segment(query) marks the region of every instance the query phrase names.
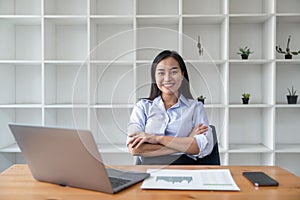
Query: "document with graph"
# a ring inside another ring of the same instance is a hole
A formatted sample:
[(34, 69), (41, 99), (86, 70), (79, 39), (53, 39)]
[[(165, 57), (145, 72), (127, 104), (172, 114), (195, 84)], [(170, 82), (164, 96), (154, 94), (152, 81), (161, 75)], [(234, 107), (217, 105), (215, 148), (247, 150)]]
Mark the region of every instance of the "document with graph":
[(232, 177), (229, 169), (215, 169), (193, 170), (186, 170), (164, 169), (148, 169), (147, 172), (151, 174), (149, 178), (145, 179), (141, 187), (143, 189), (158, 189), (181, 190), (224, 190), (239, 191), (239, 188)]

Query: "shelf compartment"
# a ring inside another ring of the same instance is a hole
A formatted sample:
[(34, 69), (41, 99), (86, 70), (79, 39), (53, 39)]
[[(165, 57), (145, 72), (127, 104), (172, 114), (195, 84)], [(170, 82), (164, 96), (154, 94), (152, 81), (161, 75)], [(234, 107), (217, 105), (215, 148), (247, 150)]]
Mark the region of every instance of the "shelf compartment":
[(227, 107), (232, 108), (270, 108), (274, 105), (270, 104), (231, 104)]
[(269, 148), (262, 144), (233, 144), (229, 146), (229, 152), (232, 153), (251, 153), (255, 152), (258, 153), (273, 152), (273, 150)]
[[(108, 60), (113, 62), (118, 61), (133, 61), (134, 53), (134, 45), (133, 38), (134, 34), (133, 27), (133, 18), (129, 17), (130, 18), (123, 18), (115, 17), (111, 18), (110, 17), (106, 18), (91, 18), (91, 41), (90, 60)], [(114, 46), (116, 48), (110, 48)]]
[(109, 144), (98, 144), (98, 148), (102, 155), (102, 153), (105, 153), (113, 154), (116, 153), (125, 154), (129, 153), (129, 151), (127, 147), (125, 146), (127, 145), (121, 144), (117, 144), (117, 143), (113, 145)]
[(60, 127), (76, 129), (84, 129), (84, 130), (88, 129), (88, 123), (87, 118), (88, 120), (88, 114), (87, 109), (81, 108), (45, 108), (45, 125), (48, 126)]
[[(168, 49), (178, 51), (179, 49), (179, 28), (178, 19), (173, 17), (168, 17), (164, 18), (137, 18), (136, 41), (136, 54), (137, 60), (153, 60), (157, 54), (163, 50)], [(154, 36), (160, 36), (153, 40), (148, 40)]]
[(254, 23), (252, 24), (257, 24), (261, 23), (262, 24), (271, 19), (274, 16), (271, 14), (231, 14), (229, 15), (230, 19), (230, 23), (235, 24), (243, 24), (241, 23), (249, 24)]
[(84, 65), (76, 64), (45, 64), (45, 104), (87, 104), (88, 100), (87, 99), (88, 94), (87, 79), (87, 66), (83, 64)]
[(229, 13), (232, 14), (251, 14), (270, 13), (274, 13), (274, 0), (252, 0), (251, 2), (247, 0), (229, 0)]
[(137, 15), (178, 15), (179, 13), (179, 4), (178, 0), (165, 0), (163, 4), (162, 4), (160, 0), (154, 0), (150, 1), (146, 0), (138, 0), (140, 1), (136, 1), (136, 11)]
[(257, 166), (269, 166), (274, 165), (274, 157), (273, 153), (229, 153), (229, 165), (238, 165)]
[(98, 149), (101, 154), (101, 158), (104, 164), (105, 163), (107, 165), (133, 165), (135, 164), (134, 160), (134, 156), (131, 155), (127, 147), (123, 142), (122, 144), (118, 144), (114, 143), (113, 145), (111, 144), (98, 144)]
[(41, 0), (20, 0), (12, 1), (4, 0), (0, 0), (0, 15), (40, 15), (41, 13)]
[[(101, 158), (104, 163), (108, 165), (121, 165), (119, 164), (126, 165), (130, 165), (134, 164), (134, 160), (133, 162), (134, 157), (129, 153), (127, 148), (126, 145), (122, 144), (117, 144), (113, 146), (105, 144), (100, 144), (102, 145), (98, 145), (98, 151), (101, 152)], [(19, 163), (25, 163), (25, 161), (22, 156), (21, 151), (17, 144), (15, 143), (2, 148), (0, 148), (0, 152), (6, 159), (7, 160), (8, 155), (6, 154), (11, 153), (17, 153), (12, 160), (12, 164)], [(110, 159), (113, 157), (115, 159)]]
[(124, 108), (117, 108), (109, 109), (103, 108), (97, 109), (99, 108), (92, 108), (90, 114), (91, 112), (91, 129), (94, 135), (96, 142), (101, 145), (103, 144), (110, 145), (115, 148), (116, 147), (124, 145), (126, 148), (127, 130), (127, 124), (128, 124), (132, 109)]
[(299, 176), (300, 172), (300, 167), (299, 169), (300, 161), (300, 153), (292, 153), (294, 154), (288, 153), (276, 153), (275, 156), (275, 161), (276, 159), (275, 165), (283, 168)]
[(242, 104), (241, 95), (244, 93), (250, 93), (251, 95), (250, 99), (249, 104), (260, 104), (269, 105), (273, 103), (273, 84), (274, 68), (273, 63), (261, 64), (262, 65), (244, 63), (238, 64), (232, 63), (229, 67), (229, 100), (230, 104)]
[(0, 44), (1, 42), (0, 51), (0, 60), (41, 60), (42, 56), (41, 54), (42, 50), (41, 39), (41, 20), (39, 19), (33, 18), (28, 18), (23, 19), (19, 18), (0, 18)]
[(133, 15), (134, 11), (133, 10), (134, 6), (133, 5), (133, 0), (91, 0), (91, 6), (90, 4), (91, 11), (89, 12), (93, 15)]
[(133, 65), (127, 64), (119, 64), (110, 63), (106, 64), (95, 64), (91, 65), (91, 97), (90, 97), (92, 105), (104, 104), (108, 105), (121, 104), (128, 104), (133, 103), (134, 99), (132, 97), (134, 91), (133, 82)]
[(1, 82), (0, 87), (0, 104), (41, 104), (42, 99), (41, 86), (42, 82), (41, 73), (41, 65), (31, 64), (23, 64), (25, 65), (19, 64), (16, 65), (12, 64), (0, 64), (0, 78)]
[(2, 104), (1, 103), (0, 108), (42, 108), (42, 104)]
[[(245, 149), (252, 145), (254, 149), (257, 146), (263, 146), (271, 150), (275, 149), (274, 148), (273, 139), (274, 138), (273, 133), (273, 116), (272, 118), (274, 112), (272, 108), (230, 108), (229, 113), (229, 147), (234, 148), (239, 146)], [(267, 150), (263, 150), (264, 153)]]
[(299, 107), (295, 108), (276, 108), (276, 114), (275, 112), (276, 117), (276, 121), (275, 126), (276, 124), (275, 140), (275, 144), (276, 150), (281, 150), (279, 149), (283, 147), (283, 143), (285, 146), (286, 144), (285, 149), (293, 148), (296, 142), (298, 145), (298, 151), (299, 153), (300, 139), (299, 131), (300, 127), (299, 120), (300, 113), (300, 109)]
[(298, 144), (292, 143), (294, 144), (278, 143), (276, 145), (276, 153), (300, 153), (300, 139)]
[(139, 63), (137, 64), (135, 69), (136, 73), (136, 81), (135, 90), (133, 96), (135, 96), (136, 97), (135, 102), (136, 102), (140, 99), (144, 98), (148, 98), (150, 93), (151, 85), (151, 67), (152, 63), (150, 62), (147, 62), (143, 63)]
[(273, 51), (270, 51), (270, 47), (275, 49), (274, 42), (274, 34), (272, 30), (274, 25), (274, 18), (270, 18), (266, 16), (266, 19), (263, 15), (262, 19), (259, 17), (245, 17), (246, 21), (239, 17), (238, 16), (236, 21), (232, 17), (230, 18), (229, 33), (229, 50), (230, 48), (229, 57), (231, 59), (242, 59), (237, 53), (240, 47), (248, 46), (254, 53), (249, 56), (249, 59), (273, 59)]
[[(298, 37), (300, 34), (300, 15), (298, 16), (293, 16), (295, 17), (287, 16), (283, 16), (277, 17), (276, 36), (276, 45), (279, 45), (285, 51), (286, 47), (289, 35), (291, 35), (290, 48), (291, 51), (299, 51), (300, 49), (300, 38)], [(284, 54), (281, 54), (276, 52), (276, 58), (279, 59), (284, 59)], [(296, 55), (293, 55), (293, 59), (299, 59), (300, 57), (299, 55), (295, 56)]]
[(226, 137), (225, 118), (225, 108), (205, 108), (206, 113), (210, 124), (215, 126), (220, 151), (222, 148), (222, 152), (225, 152), (226, 142)]
[(85, 60), (87, 57), (87, 22), (81, 18), (45, 18), (45, 60)]
[[(127, 147), (121, 144), (117, 144), (113, 146), (112, 146), (108, 144), (98, 144), (97, 146), (99, 151), (102, 153), (129, 153)], [(0, 152), (11, 153), (21, 153), (21, 151), (19, 147), (16, 143), (14, 143), (0, 149)]]
[(42, 62), (41, 60), (35, 60), (37, 61), (33, 60), (0, 60), (0, 64), (4, 64), (19, 65), (31, 65), (31, 64), (35, 65), (40, 64), (41, 66)]
[(275, 107), (278, 108), (299, 108), (300, 106), (300, 104), (276, 104)]
[[(190, 60), (212, 60), (225, 59), (226, 57), (224, 49), (225, 49), (225, 32), (226, 22), (222, 15), (221, 17), (187, 17), (183, 18), (183, 33), (182, 37), (183, 47), (183, 58)], [(200, 36), (200, 42), (204, 50), (203, 56), (199, 56), (199, 50), (197, 46), (198, 40), (198, 36)], [(216, 20), (213, 22), (208, 24), (208, 20)]]
[(133, 108), (134, 106), (134, 104), (95, 104), (97, 105), (93, 105), (90, 107), (95, 108)]
[(300, 13), (298, 14), (277, 14), (276, 17), (276, 22), (279, 23), (287, 24), (296, 23), (296, 24), (300, 22)]
[(300, 64), (300, 59), (292, 58), (294, 59), (276, 59), (277, 66), (279, 63), (279, 65), (292, 64)]
[(86, 0), (45, 0), (44, 3), (44, 11), (45, 15), (86, 15), (87, 13), (87, 4)]
[(277, 13), (295, 13), (300, 14), (300, 2), (297, 0), (287, 0), (289, 1), (283, 0), (276, 0)]
[(9, 129), (8, 124), (13, 123), (29, 124), (40, 125), (42, 124), (42, 109), (36, 108), (1, 108), (0, 111), (0, 148), (3, 148), (14, 143), (14, 139), (12, 134)]
[(21, 153), (21, 151), (19, 147), (16, 143), (14, 143), (9, 145), (8, 145), (0, 149), (0, 152), (3, 153)]
[[(287, 104), (287, 99), (286, 95), (288, 95), (288, 91), (287, 88), (291, 89), (293, 85), (295, 90), (299, 91), (300, 87), (300, 78), (299, 80), (300, 74), (300, 65), (298, 64), (291, 64), (285, 63), (287, 64), (277, 64), (276, 69), (276, 104)], [(299, 101), (299, 96), (298, 98), (298, 103)]]
[(222, 14), (226, 14), (226, 12), (225, 1), (219, 0), (213, 0), (209, 1), (203, 0), (184, 0), (183, 2), (182, 0), (183, 14), (205, 14), (209, 15)]
[(253, 65), (266, 64), (271, 63), (274, 61), (271, 59), (246, 59), (248, 60), (240, 59), (232, 59), (234, 60), (229, 60), (229, 63), (238, 64), (242, 65), (243, 64), (255, 64)]
[(190, 84), (190, 88), (193, 96), (196, 98), (202, 95), (206, 97), (205, 104), (225, 104), (224, 100), (225, 98), (225, 88), (224, 84), (225, 74), (225, 64), (219, 64), (217, 65), (212, 62), (212, 63), (205, 64), (196, 62), (190, 63), (186, 63), (189, 74)]

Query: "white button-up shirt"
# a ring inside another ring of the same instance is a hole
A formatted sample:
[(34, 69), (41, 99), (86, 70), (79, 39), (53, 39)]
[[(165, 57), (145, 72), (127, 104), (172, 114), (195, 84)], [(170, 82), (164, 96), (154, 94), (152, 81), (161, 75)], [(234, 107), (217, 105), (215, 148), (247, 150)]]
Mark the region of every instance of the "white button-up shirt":
[[(165, 108), (164, 103), (160, 95), (153, 100), (143, 99), (136, 103), (133, 109), (128, 126), (128, 134), (138, 131), (141, 132), (145, 132), (151, 134), (170, 136), (179, 137), (188, 137), (191, 132), (196, 125), (200, 123), (206, 126), (210, 126), (209, 125), (208, 119), (204, 108), (202, 102), (192, 99), (188, 99), (181, 95), (177, 103), (167, 110)], [(213, 146), (213, 137), (211, 128), (209, 128), (207, 132), (203, 134), (196, 135), (194, 136), (196, 140), (199, 147), (200, 151), (199, 155), (193, 155), (193, 157), (203, 157), (211, 153)]]

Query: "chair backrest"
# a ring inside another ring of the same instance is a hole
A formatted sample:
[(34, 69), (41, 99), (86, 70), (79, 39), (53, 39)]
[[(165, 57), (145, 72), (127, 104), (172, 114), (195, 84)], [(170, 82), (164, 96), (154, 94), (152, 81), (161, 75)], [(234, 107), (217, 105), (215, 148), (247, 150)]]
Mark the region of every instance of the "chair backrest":
[[(220, 158), (219, 154), (218, 141), (215, 126), (211, 125), (210, 126), (210, 127), (212, 130), (214, 146), (212, 151), (211, 154), (208, 155), (202, 158), (197, 160), (194, 164), (205, 165), (220, 165)], [(136, 165), (149, 164), (147, 165), (156, 164), (181, 164), (174, 162), (176, 158), (169, 156), (159, 156), (155, 157), (136, 157)], [(143, 162), (141, 160), (142, 158)]]
[(220, 165), (220, 158), (218, 144), (217, 134), (216, 131), (215, 126), (211, 125), (210, 124), (210, 128), (212, 129), (213, 138), (214, 142), (214, 146), (212, 151), (211, 154), (208, 155), (200, 159), (199, 159), (198, 163), (202, 165)]

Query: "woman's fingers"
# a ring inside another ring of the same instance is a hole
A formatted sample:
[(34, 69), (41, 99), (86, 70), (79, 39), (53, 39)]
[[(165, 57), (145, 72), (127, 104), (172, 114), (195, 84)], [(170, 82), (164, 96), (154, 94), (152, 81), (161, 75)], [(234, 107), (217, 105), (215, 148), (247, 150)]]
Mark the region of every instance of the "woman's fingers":
[(137, 148), (147, 141), (146, 133), (142, 132), (135, 132), (130, 134), (129, 133), (129, 137), (131, 137), (128, 142), (130, 144), (131, 144), (132, 149), (133, 148)]
[(141, 138), (141, 139), (137, 144), (135, 147), (135, 148), (139, 148), (142, 144), (146, 142), (146, 137), (145, 137)]
[(206, 126), (201, 123), (200, 123), (194, 127), (193, 132), (194, 136), (196, 134), (200, 134), (204, 133), (208, 130), (208, 126)]

